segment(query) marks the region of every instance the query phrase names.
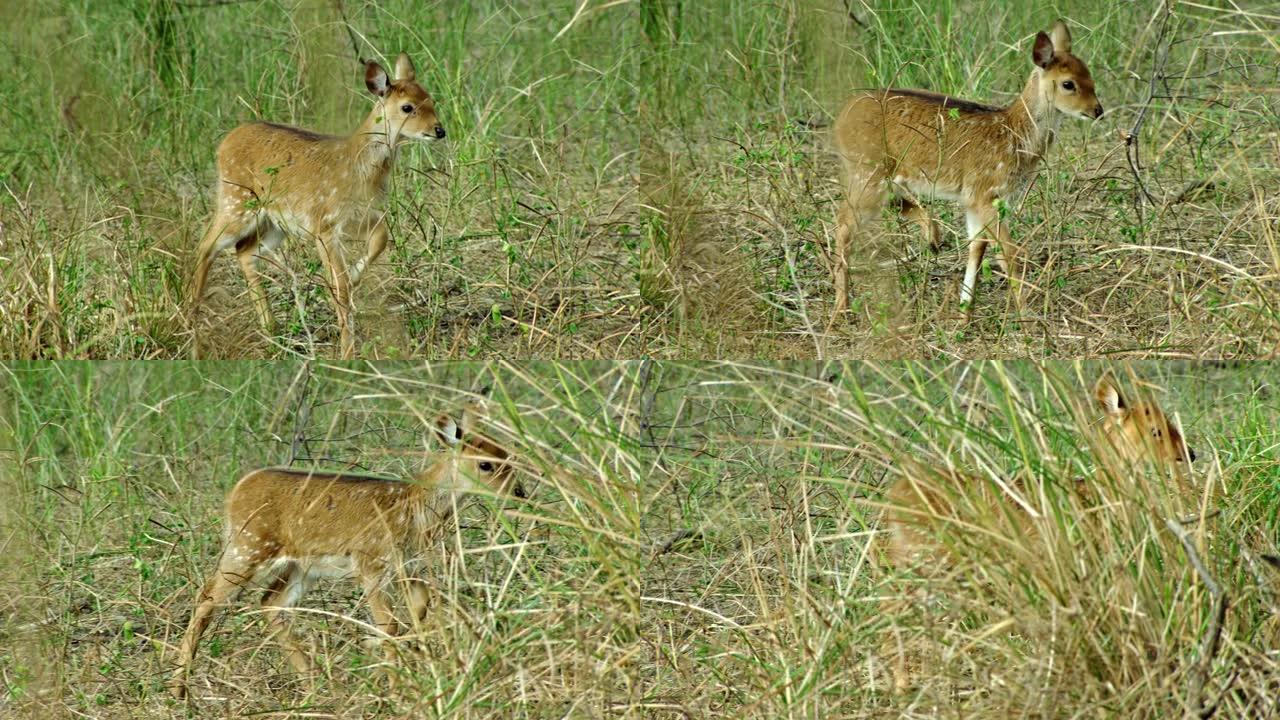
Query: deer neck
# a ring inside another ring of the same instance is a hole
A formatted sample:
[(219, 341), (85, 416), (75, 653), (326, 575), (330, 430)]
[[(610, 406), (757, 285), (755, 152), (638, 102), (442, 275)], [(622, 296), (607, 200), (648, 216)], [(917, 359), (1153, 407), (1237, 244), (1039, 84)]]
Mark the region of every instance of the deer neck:
[(470, 484), (458, 479), (457, 457), (450, 452), (414, 477), (415, 511), (421, 513), (421, 517), (436, 524), (441, 524), (451, 519), (456, 509), (465, 501)]
[(407, 546), (422, 549), (429, 548), (439, 541), (448, 530), (449, 521), (453, 518), (455, 505), (454, 494), (441, 488), (434, 487), (419, 480), (415, 480), (409, 493), (404, 499), (403, 509), (407, 511), (408, 525), (403, 528), (405, 534), (400, 538)]
[(347, 140), (349, 156), (357, 178), (364, 185), (384, 192), (391, 170), (395, 155), (398, 138), (393, 142), (389, 124), (386, 119), (383, 104), (378, 102), (359, 127)]
[(1021, 93), (1005, 111), (1016, 138), (1016, 149), (1021, 158), (1037, 163), (1050, 147), (1061, 120), (1061, 115), (1051, 103), (1051, 89), (1044, 80), (1040, 68), (1035, 68)]

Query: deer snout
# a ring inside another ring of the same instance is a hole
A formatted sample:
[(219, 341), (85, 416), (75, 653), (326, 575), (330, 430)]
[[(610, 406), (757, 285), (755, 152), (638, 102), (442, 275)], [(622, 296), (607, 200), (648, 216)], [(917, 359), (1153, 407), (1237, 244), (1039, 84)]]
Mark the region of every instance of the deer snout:
[[(525, 499), (528, 497), (522, 483), (516, 482), (512, 489), (512, 493), (516, 498)], [(441, 134), (440, 137), (443, 137), (443, 130), (438, 130)]]
[(434, 129), (434, 134), (437, 139), (444, 139), (446, 136), (446, 132), (442, 125), (437, 124)]
[(1187, 457), (1190, 462), (1194, 462), (1196, 460), (1197, 456), (1193, 448), (1187, 447)]
[(1097, 103), (1093, 109), (1093, 118), (1098, 119), (1102, 117), (1104, 112), (1103, 107), (1100, 103)]

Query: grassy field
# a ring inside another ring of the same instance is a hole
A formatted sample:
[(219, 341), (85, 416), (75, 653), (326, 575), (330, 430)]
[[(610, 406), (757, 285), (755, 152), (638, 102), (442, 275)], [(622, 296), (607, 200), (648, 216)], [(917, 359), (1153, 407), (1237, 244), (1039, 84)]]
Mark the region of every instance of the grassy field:
[[(653, 327), (652, 352), (673, 356), (926, 358), (943, 357), (1245, 357), (1274, 356), (1280, 340), (1280, 235), (1280, 96), (1280, 6), (1274, 2), (1172, 2), (1168, 19), (1162, 2), (1118, 3), (1092, 0), (1054, 7), (1037, 1), (785, 0), (767, 3), (701, 3), (654, 0), (643, 13), (649, 74), (659, 79), (642, 114), (641, 201), (646, 214), (641, 296), (668, 311)], [(957, 295), (967, 247), (963, 215), (950, 203), (929, 204), (947, 229), (942, 252), (931, 254), (916, 229), (893, 218), (854, 242), (853, 312), (828, 329), (832, 299), (830, 243), (843, 188), (828, 134), (832, 117), (854, 89), (887, 86), (925, 88), (987, 103), (1005, 105), (1020, 92), (1030, 72), (1032, 39), (1062, 14), (1074, 34), (1073, 50), (1091, 69), (1106, 115), (1096, 123), (1065, 119), (1053, 149), (1010, 227), (1027, 250), (1029, 287), (1021, 310), (1013, 307), (1000, 272), (983, 272), (971, 323), (963, 322)], [(1137, 127), (1137, 174), (1131, 167), (1123, 137)]]
[(0, 153), (0, 357), (140, 358), (187, 357), (196, 332), (203, 353), (234, 358), (334, 355), (337, 335), (325, 275), (313, 243), (295, 237), (264, 265), (279, 336), (259, 333), (233, 252), (215, 265), (208, 304), (193, 322), (183, 310), (196, 247), (214, 203), (214, 150), (221, 137), (242, 122), (261, 118), (330, 133), (351, 133), (372, 107), (357, 57), (380, 59), (387, 68), (402, 49), (415, 58), (419, 80), (434, 97), (449, 140), (426, 147), (404, 147), (397, 162), (388, 202), (392, 246), (355, 297), (361, 357), (633, 356), (641, 311), (635, 289), (637, 229), (631, 217), (635, 198), (636, 12), (628, 5), (576, 12), (574, 3), (327, 0), (246, 2), (11, 0), (0, 5), (4, 58), (15, 71), (0, 80), (5, 103)]
[[(965, 251), (963, 218), (946, 202), (931, 206), (948, 231), (937, 255), (896, 218), (855, 241), (854, 309), (831, 327), (830, 235), (842, 188), (828, 136), (830, 117), (853, 89), (889, 85), (927, 88), (992, 103), (1007, 103), (1027, 79), (1031, 38), (1060, 12), (1028, 0), (693, 2), (612, 2), (299, 0), (246, 2), (12, 0), (0, 9), (9, 36), (0, 47), (16, 71), (0, 79), (6, 102), (0, 167), (0, 354), (13, 358), (165, 358), (190, 356), (193, 336), (212, 357), (333, 356), (336, 331), (321, 263), (311, 243), (293, 239), (266, 264), (278, 335), (258, 332), (238, 268), (229, 254), (214, 268), (209, 303), (196, 319), (183, 312), (192, 259), (212, 204), (214, 146), (236, 124), (260, 117), (329, 132), (349, 132), (370, 107), (355, 58), (411, 53), (450, 133), (447, 143), (403, 149), (388, 202), (393, 245), (355, 297), (361, 357), (707, 358), (712, 357), (1271, 357), (1280, 345), (1280, 245), (1277, 234), (1280, 140), (1280, 4), (1256, 3), (1121, 3), (1091, 0), (1063, 9), (1108, 113), (1097, 123), (1069, 120), (1011, 225), (1029, 260), (1024, 304), (1015, 309), (999, 271), (984, 271), (971, 323), (956, 308)], [(1137, 127), (1135, 151), (1122, 138)]]
[[(0, 716), (54, 717), (268, 716), (273, 717), (1171, 717), (1213, 706), (1218, 718), (1275, 717), (1280, 689), (1280, 574), (1268, 564), (1280, 550), (1280, 465), (1276, 460), (1277, 372), (1273, 365), (1031, 363), (492, 363), (329, 365), (282, 362), (224, 364), (11, 364), (3, 369), (1, 418), (4, 610), (0, 622)], [(293, 623), (315, 649), (323, 669), (314, 679), (292, 675), (249, 604), (220, 618), (205, 641), (193, 677), (191, 711), (165, 693), (170, 651), (185, 625), (198, 584), (219, 551), (221, 497), (243, 470), (267, 463), (404, 473), (421, 459), (427, 420), (482, 385), (493, 385), (492, 433), (518, 454), (531, 498), (506, 506), (480, 499), (464, 515), (435, 576), (439, 596), (417, 641), (386, 668), (402, 681), (391, 687), (360, 642), (366, 614), (352, 584), (323, 584)], [(1033, 484), (1041, 531), (1036, 539), (1009, 537), (998, 523), (946, 538), (968, 548), (955, 578), (935, 580), (910, 612), (886, 616), (883, 601), (919, 597), (920, 580), (880, 564), (879, 494), (903, 455)], [(1095, 457), (1078, 439), (1100, 417), (1088, 389), (1109, 366), (1132, 398), (1140, 388), (1176, 415), (1195, 453), (1195, 498), (1170, 494), (1154, 473), (1096, 479), (1112, 502), (1093, 506), (1072, 491), (1074, 477), (1094, 477)], [(910, 638), (923, 663), (911, 692), (894, 696), (880, 642), (894, 628)], [(1205, 643), (1216, 605), (1205, 578), (1220, 586), (1227, 607), (1218, 644)], [(1186, 548), (1165, 523), (1171, 519), (1188, 534)]]

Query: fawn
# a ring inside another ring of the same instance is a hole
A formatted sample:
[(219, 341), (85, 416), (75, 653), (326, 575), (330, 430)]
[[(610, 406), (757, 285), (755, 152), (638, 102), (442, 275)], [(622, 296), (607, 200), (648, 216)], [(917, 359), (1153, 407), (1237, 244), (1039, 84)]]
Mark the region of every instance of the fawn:
[[(914, 567), (925, 576), (951, 565), (939, 537), (945, 535), (968, 533), (978, 536), (978, 542), (989, 541), (996, 530), (986, 526), (1009, 519), (1015, 524), (1014, 532), (1023, 537), (1035, 537), (1037, 530), (1030, 516), (989, 479), (971, 476), (952, 469), (933, 467), (908, 459), (902, 463), (901, 474), (886, 488), (884, 526), (889, 541), (885, 553), (888, 564), (900, 569)], [(1100, 452), (1099, 465), (1136, 473), (1146, 464), (1171, 472), (1180, 484), (1184, 479), (1181, 463), (1195, 461), (1196, 453), (1186, 445), (1177, 426), (1155, 402), (1127, 403), (1114, 377), (1109, 371), (1096, 382), (1094, 396), (1105, 416), (1091, 446)], [(910, 684), (907, 658), (895, 631), (887, 636), (881, 648), (883, 656), (895, 655), (894, 684), (896, 692), (903, 692)], [(901, 612), (901, 598), (883, 600), (882, 614), (892, 618)], [(1091, 490), (1083, 480), (1080, 490), (1086, 494)]]
[(942, 198), (963, 203), (970, 242), (968, 262), (960, 292), (960, 305), (970, 310), (980, 264), (990, 237), (994, 234), (1002, 252), (996, 263), (1007, 276), (1017, 299), (1019, 276), (1016, 249), (1001, 218), (1000, 203), (1015, 204), (1031, 182), (1063, 115), (1095, 120), (1103, 114), (1088, 67), (1071, 53), (1071, 36), (1063, 20), (1057, 20), (1049, 34), (1038, 32), (1031, 55), (1035, 66), (1020, 96), (1003, 109), (920, 90), (896, 89), (875, 90), (854, 96), (844, 105), (833, 125), (833, 140), (843, 165), (846, 196), (837, 213), (833, 270), (836, 297), (832, 320), (848, 308), (848, 245), (852, 234), (886, 203), (885, 183), (891, 184), (892, 203), (901, 216), (920, 225), (934, 251), (940, 247), (941, 227), (918, 202), (918, 196)]
[[(273, 323), (267, 298), (256, 267), (259, 255), (277, 248), (286, 233), (315, 239), (332, 284), (330, 288), (340, 333), (341, 355), (353, 358), (355, 345), (351, 317), (351, 290), (365, 270), (384, 250), (389, 240), (381, 209), (397, 147), (403, 140), (443, 140), (447, 134), (438, 119), (432, 98), (415, 79), (415, 69), (408, 55), (401, 52), (395, 64), (396, 78), (393, 82), (379, 63), (370, 60), (365, 67), (365, 86), (378, 99), (362, 124), (350, 136), (326, 136), (293, 127), (264, 122), (240, 125), (222, 140), (217, 152), (218, 182), (214, 216), (198, 249), (191, 296), (192, 314), (201, 302), (213, 258), (225, 248), (235, 248), (261, 326), (270, 333)], [(367, 252), (348, 269), (340, 239), (348, 233), (367, 236)]]
[[(444, 539), (462, 494), (480, 492), (526, 497), (509, 461), (508, 452), (475, 428), (483, 414), (483, 406), (467, 406), (458, 418), (441, 414), (434, 429), (450, 449), (435, 459), (412, 483), (360, 475), (266, 468), (253, 471), (241, 478), (227, 496), (225, 514), (225, 545), (217, 567), (203, 585), (181, 644), (171, 690), (179, 700), (187, 696), (187, 679), (199, 642), (215, 612), (247, 586), (266, 588), (261, 601), (276, 639), (281, 642), (293, 667), (304, 673), (312, 669), (311, 660), (293, 638), (283, 611), (298, 604), (316, 579), (329, 576), (360, 578), (376, 627), (389, 636), (400, 632), (384, 589), (407, 560), (421, 559)], [(428, 600), (423, 583), (399, 576), (412, 616), (423, 619)]]

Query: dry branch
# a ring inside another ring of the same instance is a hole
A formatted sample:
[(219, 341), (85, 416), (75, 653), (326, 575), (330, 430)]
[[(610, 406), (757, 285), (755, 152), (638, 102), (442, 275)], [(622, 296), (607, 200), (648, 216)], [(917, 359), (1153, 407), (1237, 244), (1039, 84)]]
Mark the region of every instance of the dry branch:
[(1179, 538), (1190, 561), (1214, 600), (1213, 612), (1209, 624), (1202, 637), (1199, 660), (1192, 673), (1187, 695), (1187, 716), (1206, 719), (1216, 711), (1217, 703), (1206, 705), (1203, 695), (1212, 663), (1220, 646), (1221, 632), (1229, 602), (1229, 598), (1202, 561), (1190, 536), (1178, 521), (1166, 518), (1166, 526)]
[(1143, 103), (1134, 124), (1125, 136), (1126, 158), (1140, 194), (1135, 194), (1135, 207), (1141, 224), (1143, 217), (1142, 202), (1143, 198), (1154, 207), (1156, 202), (1148, 190), (1141, 176), (1139, 134), (1156, 93), (1156, 86), (1162, 74), (1167, 57), (1170, 43), (1165, 42), (1168, 25), (1172, 12), (1172, 8), (1167, 1), (1163, 3), (1164, 13), (1156, 43), (1155, 56), (1151, 73), (1147, 98)]

